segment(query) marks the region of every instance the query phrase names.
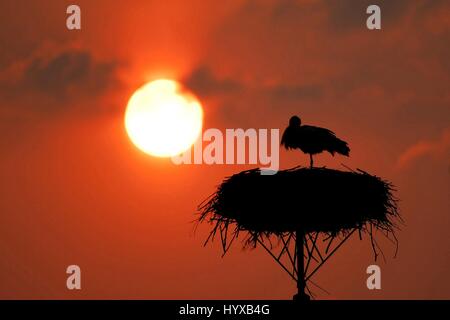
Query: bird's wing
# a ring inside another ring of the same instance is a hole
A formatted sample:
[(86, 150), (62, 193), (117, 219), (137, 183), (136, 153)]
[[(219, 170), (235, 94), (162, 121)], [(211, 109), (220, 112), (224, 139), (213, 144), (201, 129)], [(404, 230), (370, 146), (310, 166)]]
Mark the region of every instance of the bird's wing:
[(309, 126), (300, 126), (304, 129), (305, 136), (309, 136), (310, 141), (311, 141), (318, 146), (334, 155), (335, 152), (344, 155), (348, 156), (350, 151), (347, 142), (337, 138), (334, 132), (328, 129), (319, 127)]
[(302, 125), (301, 128), (307, 133), (314, 133), (315, 135), (326, 136), (328, 137), (329, 135), (336, 136), (334, 132), (328, 129), (320, 127), (307, 125)]

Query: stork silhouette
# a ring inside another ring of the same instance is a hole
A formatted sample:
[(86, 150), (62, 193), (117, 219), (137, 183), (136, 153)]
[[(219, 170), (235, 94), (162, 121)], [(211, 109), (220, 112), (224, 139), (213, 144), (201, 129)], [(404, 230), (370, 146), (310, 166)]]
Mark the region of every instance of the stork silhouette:
[(301, 119), (297, 116), (292, 116), (289, 121), (289, 125), (285, 130), (282, 136), (281, 143), (287, 150), (292, 149), (299, 149), (306, 154), (309, 154), (310, 158), (310, 167), (313, 168), (313, 155), (326, 151), (333, 155), (333, 157), (336, 152), (345, 156), (349, 156), (350, 149), (346, 142), (336, 137), (335, 133), (328, 129), (314, 126), (304, 125), (301, 124)]

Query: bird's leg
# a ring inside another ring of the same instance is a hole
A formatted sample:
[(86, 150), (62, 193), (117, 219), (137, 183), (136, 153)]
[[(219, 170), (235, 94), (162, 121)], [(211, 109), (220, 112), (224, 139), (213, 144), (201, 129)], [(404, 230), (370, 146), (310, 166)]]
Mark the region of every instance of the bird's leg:
[(313, 168), (313, 157), (311, 153), (310, 156), (310, 168)]

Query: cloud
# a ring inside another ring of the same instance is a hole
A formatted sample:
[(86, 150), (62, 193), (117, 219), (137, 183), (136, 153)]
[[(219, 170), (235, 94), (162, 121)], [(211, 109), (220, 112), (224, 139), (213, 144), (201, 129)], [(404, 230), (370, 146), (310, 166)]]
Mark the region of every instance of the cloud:
[(383, 28), (391, 27), (397, 23), (406, 16), (413, 17), (412, 19), (415, 23), (420, 20), (423, 20), (427, 15), (431, 15), (435, 16), (435, 10), (439, 10), (449, 2), (445, 0), (435, 0), (431, 1), (425, 0), (409, 1), (411, 0), (380, 0), (376, 1), (370, 0), (341, 0), (337, 1), (333, 0), (322, 0), (329, 11), (329, 19), (331, 27), (335, 30), (340, 31), (352, 31), (358, 28), (365, 31), (365, 23), (367, 15), (366, 10), (369, 5), (378, 5), (381, 10), (381, 17)]
[(412, 139), (409, 142), (415, 141), (428, 132), (429, 136), (437, 135), (448, 126), (450, 117), (450, 110), (449, 105), (450, 101), (450, 97), (446, 98), (441, 96), (435, 95), (438, 97), (430, 97), (426, 99), (421, 99), (414, 97), (416, 99), (398, 104), (392, 114), (392, 123), (402, 124), (403, 131)]
[(102, 92), (116, 81), (115, 74), (116, 64), (96, 61), (88, 51), (65, 51), (49, 59), (37, 58), (31, 61), (24, 71), (20, 84), (22, 90), (36, 91), (57, 98), (62, 99), (73, 93), (77, 94), (96, 95)]
[(201, 96), (209, 96), (219, 94), (224, 94), (233, 93), (238, 91), (242, 89), (242, 84), (237, 81), (230, 79), (220, 79), (213, 74), (207, 67), (201, 66), (193, 71), (184, 81), (185, 85), (192, 90), (197, 94)]
[(67, 49), (54, 54), (36, 54), (23, 61), (17, 62), (4, 70), (0, 74), (0, 81), (2, 86), (3, 96), (13, 101), (31, 102), (43, 97), (49, 101), (64, 102), (76, 98), (76, 99), (97, 97), (118, 83), (117, 73), (118, 65), (116, 62), (107, 62), (96, 60), (89, 51), (77, 49)]
[(308, 85), (310, 84), (302, 85), (289, 85), (279, 84), (281, 85), (274, 86), (268, 89), (269, 94), (274, 98), (278, 100), (290, 100), (294, 101), (308, 99), (315, 99), (320, 98), (323, 94), (323, 87), (319, 85)]
[[(255, 12), (260, 12), (267, 8), (269, 13), (267, 22), (270, 22), (277, 27), (281, 24), (294, 23), (301, 25), (312, 16), (320, 16), (320, 12), (327, 12), (328, 16), (327, 21), (332, 30), (339, 31), (354, 31), (355, 29), (366, 30), (366, 22), (367, 16), (366, 9), (371, 5), (375, 4), (381, 7), (382, 15), (382, 21), (392, 25), (408, 13), (408, 10), (416, 6), (422, 8), (435, 7), (434, 1), (422, 1), (416, 2), (405, 0), (379, 0), (374, 2), (373, 0), (323, 0), (319, 1), (309, 0), (281, 0), (279, 1), (248, 1), (243, 7), (242, 14), (249, 15), (254, 15)], [(436, 4), (442, 1), (436, 0)]]
[(244, 91), (257, 90), (259, 95), (265, 95), (278, 100), (293, 100), (314, 99), (320, 97), (323, 92), (323, 87), (315, 84), (290, 84), (280, 83), (268, 85), (260, 83), (254, 83), (253, 85), (249, 86), (239, 79), (224, 78), (220, 78), (211, 72), (211, 70), (205, 67), (201, 67), (194, 70), (184, 81), (185, 84), (196, 93), (202, 96), (206, 96), (226, 94)]
[(426, 140), (420, 141), (410, 147), (402, 153), (398, 159), (397, 164), (397, 168), (403, 169), (409, 166), (413, 163), (420, 158), (427, 157), (434, 157), (438, 158), (450, 156), (450, 128), (447, 128), (440, 137), (436, 140)]

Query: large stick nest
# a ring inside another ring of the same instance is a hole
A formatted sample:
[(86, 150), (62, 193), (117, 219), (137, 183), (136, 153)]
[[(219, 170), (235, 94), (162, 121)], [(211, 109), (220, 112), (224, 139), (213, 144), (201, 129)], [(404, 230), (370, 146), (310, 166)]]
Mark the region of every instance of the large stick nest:
[(397, 202), (393, 195), (394, 190), (391, 183), (361, 170), (353, 171), (342, 171), (325, 168), (311, 168), (297, 167), (292, 169), (281, 171), (273, 175), (261, 175), (259, 168), (241, 172), (225, 179), (214, 194), (199, 206), (200, 213), (199, 222), (210, 222), (214, 227), (207, 241), (214, 237), (217, 231), (227, 234), (229, 225), (234, 224), (233, 239), (238, 236), (239, 231), (248, 231), (254, 244), (257, 238), (262, 236), (280, 235), (300, 230), (305, 233), (320, 232), (334, 236), (356, 229), (363, 232), (372, 232), (373, 228), (389, 233), (393, 232), (396, 218), (400, 218), (397, 208)]

